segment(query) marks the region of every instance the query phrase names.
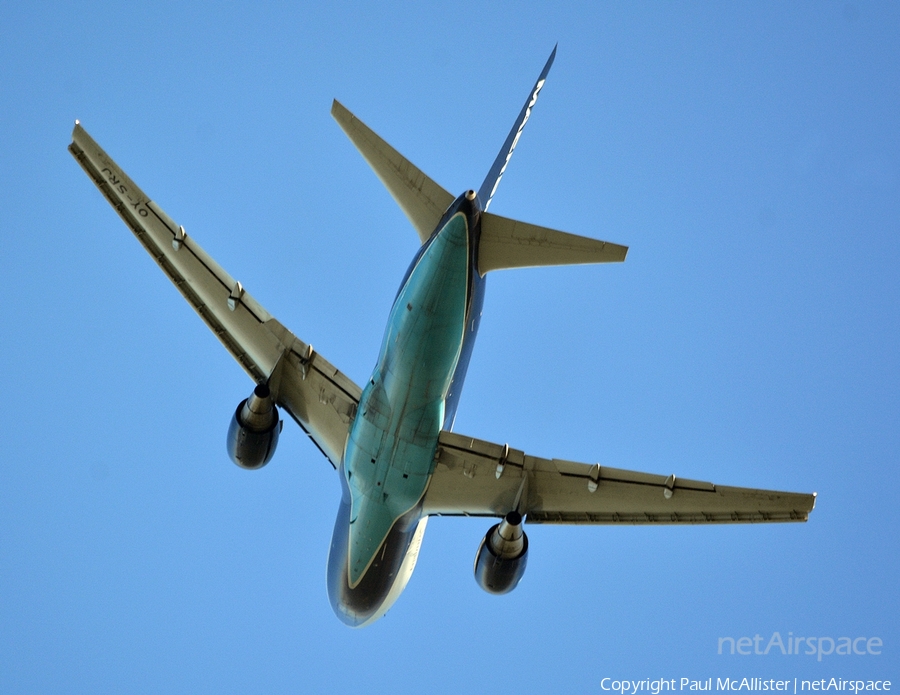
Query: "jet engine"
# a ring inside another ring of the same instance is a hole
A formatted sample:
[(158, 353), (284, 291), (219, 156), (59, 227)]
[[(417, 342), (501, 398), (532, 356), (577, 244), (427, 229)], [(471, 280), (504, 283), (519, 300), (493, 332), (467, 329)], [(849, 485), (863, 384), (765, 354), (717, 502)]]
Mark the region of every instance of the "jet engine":
[(525, 571), (527, 558), (528, 540), (522, 526), (523, 519), (518, 512), (512, 511), (503, 520), (489, 530), (482, 541), (477, 553), (474, 566), (475, 579), (481, 588), (490, 593), (503, 594), (510, 592), (517, 586)]
[(280, 420), (278, 410), (271, 396), (268, 386), (261, 384), (256, 386), (250, 397), (239, 403), (229, 426), (226, 443), (229, 455), (236, 465), (246, 469), (253, 470), (263, 467), (273, 456), (283, 424)]

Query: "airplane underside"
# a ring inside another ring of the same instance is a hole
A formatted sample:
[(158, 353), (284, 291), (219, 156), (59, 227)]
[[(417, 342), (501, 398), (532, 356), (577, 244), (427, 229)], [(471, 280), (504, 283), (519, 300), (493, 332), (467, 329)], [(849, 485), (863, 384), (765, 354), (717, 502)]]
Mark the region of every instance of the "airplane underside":
[(403, 591), (414, 570), (428, 518), (421, 515), (421, 508), (414, 508), (398, 519), (378, 548), (366, 572), (355, 586), (350, 587), (348, 579), (349, 573), (350, 502), (344, 495), (337, 513), (328, 559), (327, 572), (327, 589), (334, 612), (341, 621), (352, 627), (363, 627), (384, 615)]
[(522, 523), (634, 525), (804, 522), (815, 505), (817, 495), (717, 485), (703, 481), (530, 455), (513, 447), (455, 433), (453, 424), (481, 315), (486, 273), (506, 268), (624, 262), (628, 247), (534, 225), (487, 212), (554, 59), (554, 48), (480, 188), (455, 198), (334, 100), (331, 113), (412, 223), (421, 243), (394, 302), (374, 372), (362, 388), (266, 311), (240, 283), (213, 260), (192, 237), (137, 186), (76, 121), (69, 151), (165, 274), (254, 382), (253, 392), (233, 411), (226, 441), (229, 456), (242, 469), (259, 470), (272, 460), (287, 413), (338, 472), (342, 491), (328, 559), (328, 594), (337, 617), (350, 626), (364, 626), (383, 616), (404, 589), (414, 569), (429, 516), (481, 516), (499, 521), (487, 530), (476, 553), (473, 575), (483, 590), (499, 595), (515, 589), (525, 571), (529, 543)]
[[(359, 626), (383, 614), (403, 589), (414, 567), (419, 545), (410, 550), (418, 531), (419, 544), (425, 527), (420, 504), (434, 466), (439, 436), (445, 421), (445, 403), (453, 380), (460, 387), (465, 374), (457, 374), (464, 341), (475, 334), (465, 332), (473, 268), (472, 249), (477, 247), (479, 206), (474, 191), (460, 197), (446, 214), (447, 221), (431, 237), (414, 260), (393, 304), (377, 365), (363, 391), (356, 416), (351, 425), (341, 468), (342, 502), (338, 512), (329, 556), (328, 591), (336, 614), (346, 623)], [(484, 279), (478, 278), (480, 291)]]

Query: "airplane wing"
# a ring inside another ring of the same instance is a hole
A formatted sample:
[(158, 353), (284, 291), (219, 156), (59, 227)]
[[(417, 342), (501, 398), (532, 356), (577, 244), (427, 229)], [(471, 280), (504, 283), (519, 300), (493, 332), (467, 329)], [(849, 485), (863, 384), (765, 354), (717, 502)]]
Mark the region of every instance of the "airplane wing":
[(287, 411), (336, 467), (340, 463), (348, 430), (361, 394), (360, 388), (275, 319), (233, 278), (226, 272), (154, 202), (150, 200), (99, 146), (76, 121), (69, 150), (127, 225), (192, 307), (248, 374), (258, 383), (268, 383), (277, 403)]
[(532, 523), (599, 524), (678, 524), (806, 521), (815, 504), (816, 495), (722, 486), (670, 476), (656, 475), (556, 459), (548, 460), (527, 455), (518, 450), (443, 430), (440, 435), (435, 468), (423, 501), (425, 513), (435, 515), (502, 516), (516, 508)]

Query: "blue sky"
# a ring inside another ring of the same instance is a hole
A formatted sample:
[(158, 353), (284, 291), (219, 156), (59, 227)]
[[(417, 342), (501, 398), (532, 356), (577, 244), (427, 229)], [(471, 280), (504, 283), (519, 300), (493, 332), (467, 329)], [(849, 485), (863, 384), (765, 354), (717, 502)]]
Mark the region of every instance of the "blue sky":
[[(4, 692), (487, 692), (601, 692), (602, 678), (900, 678), (897, 623), (900, 281), (899, 7), (893, 3), (534, 3), (354, 5), (152, 3), (144, 7), (87, 2), (2, 5), (0, 9), (0, 236), (3, 464), (0, 468), (0, 689)], [(729, 484), (820, 493), (817, 508), (805, 525), (691, 528), (531, 527), (528, 572), (516, 592), (500, 598), (483, 594), (471, 577), (485, 520), (432, 519), (414, 578), (389, 615), (368, 629), (350, 631), (333, 616), (325, 592), (325, 562), (340, 489), (330, 465), (290, 422), (272, 464), (253, 474), (230, 464), (223, 445), (229, 417), (252, 384), (171, 286), (65, 150), (75, 117), (141, 186), (272, 313), (357, 382), (372, 369), (394, 292), (418, 242), (414, 231), (328, 113), (334, 96), (452, 193), (479, 186), (547, 55), (558, 40), (557, 61), (491, 208), (497, 213), (631, 246), (622, 266), (505, 271), (490, 276), (484, 318), (455, 429), (533, 453)], [(718, 656), (718, 638), (773, 635), (881, 638), (881, 656)]]

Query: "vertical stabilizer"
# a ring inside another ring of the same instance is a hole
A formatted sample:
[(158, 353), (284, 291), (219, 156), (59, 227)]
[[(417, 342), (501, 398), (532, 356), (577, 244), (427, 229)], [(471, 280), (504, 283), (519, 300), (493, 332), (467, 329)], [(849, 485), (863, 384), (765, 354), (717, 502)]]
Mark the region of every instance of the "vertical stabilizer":
[(478, 197), (482, 201), (484, 211), (488, 210), (491, 200), (497, 188), (529, 117), (555, 58), (557, 47), (555, 46), (511, 129), (507, 138), (478, 192)]

